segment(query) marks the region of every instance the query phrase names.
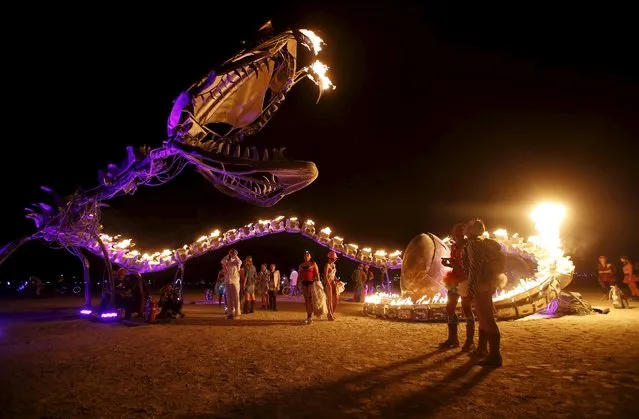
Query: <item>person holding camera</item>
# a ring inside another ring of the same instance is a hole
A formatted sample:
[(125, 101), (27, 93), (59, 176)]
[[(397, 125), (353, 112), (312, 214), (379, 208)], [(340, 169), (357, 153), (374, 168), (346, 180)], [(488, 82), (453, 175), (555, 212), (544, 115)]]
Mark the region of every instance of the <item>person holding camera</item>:
[(446, 349), (459, 347), (458, 332), (458, 320), (456, 308), (460, 298), (466, 326), (466, 339), (461, 351), (469, 352), (475, 349), (474, 343), (475, 325), (475, 321), (472, 309), (472, 302), (468, 294), (468, 282), (466, 274), (462, 265), (462, 260), (463, 252), (466, 241), (464, 234), (465, 224), (459, 223), (454, 226), (451, 234), (452, 242), (450, 253), (450, 258), (443, 258), (442, 263), (446, 266), (453, 269), (445, 274), (443, 281), (448, 293), (448, 298), (446, 308), (448, 332), (448, 336), (447, 340), (439, 344), (439, 348)]
[(240, 291), (240, 269), (242, 262), (239, 257), (237, 250), (231, 249), (226, 257), (222, 261), (225, 273), (225, 285), (228, 310), (227, 318), (232, 319), (239, 319), (241, 315), (239, 295)]

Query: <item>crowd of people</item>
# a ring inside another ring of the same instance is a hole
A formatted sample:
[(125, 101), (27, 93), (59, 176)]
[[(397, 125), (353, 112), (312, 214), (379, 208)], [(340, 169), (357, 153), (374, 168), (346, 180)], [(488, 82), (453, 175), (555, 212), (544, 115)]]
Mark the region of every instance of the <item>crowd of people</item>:
[[(281, 285), (281, 275), (275, 264), (261, 264), (259, 273), (255, 268), (252, 257), (248, 255), (243, 262), (234, 248), (221, 261), (222, 268), (218, 274), (216, 286), (219, 305), (225, 300), (227, 315), (228, 319), (237, 319), (241, 317), (242, 313), (247, 314), (254, 313), (256, 297), (260, 298), (262, 310), (277, 311), (277, 298)], [(335, 320), (335, 316), (340, 290), (340, 282), (336, 276), (337, 269), (336, 264), (337, 254), (332, 251), (328, 253), (327, 258), (322, 275), (316, 262), (312, 260), (311, 252), (306, 251), (297, 271), (292, 269), (289, 282), (291, 289), (300, 289), (304, 299), (307, 317), (304, 323), (311, 324), (313, 315), (317, 310), (318, 305), (325, 305), (325, 309), (328, 320)], [(317, 298), (322, 299), (321, 303), (316, 302)], [(324, 280), (322, 285), (322, 276)]]
[(626, 256), (621, 256), (619, 260), (621, 265), (621, 269), (622, 277), (620, 282), (619, 279), (616, 266), (610, 262), (606, 256), (600, 256), (598, 260), (598, 281), (604, 293), (603, 298), (608, 300), (611, 287), (619, 286), (624, 294), (635, 301), (639, 301), (639, 289), (638, 285), (639, 279), (639, 262), (634, 263)]

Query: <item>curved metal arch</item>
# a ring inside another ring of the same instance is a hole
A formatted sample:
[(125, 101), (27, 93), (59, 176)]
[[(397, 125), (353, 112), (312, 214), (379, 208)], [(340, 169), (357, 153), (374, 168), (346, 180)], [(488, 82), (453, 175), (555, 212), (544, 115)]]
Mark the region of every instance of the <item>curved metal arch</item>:
[(87, 243), (85, 247), (99, 256), (107, 255), (112, 263), (125, 267), (131, 271), (140, 273), (155, 272), (182, 266), (192, 259), (213, 251), (225, 248), (238, 242), (264, 236), (283, 233), (294, 234), (300, 234), (333, 251), (348, 259), (380, 268), (399, 269), (402, 261), (400, 250), (389, 254), (384, 250), (379, 249), (374, 251), (370, 248), (361, 248), (353, 243), (345, 243), (343, 237), (333, 236), (329, 229), (316, 230), (313, 220), (308, 220), (301, 224), (296, 217), (287, 218), (282, 216), (271, 220), (262, 220), (232, 229), (222, 233), (217, 230), (210, 234), (201, 237), (192, 243), (173, 250), (168, 250), (145, 253), (134, 248), (130, 239), (116, 239), (107, 235), (102, 235), (101, 239), (104, 243), (106, 254), (97, 242)]

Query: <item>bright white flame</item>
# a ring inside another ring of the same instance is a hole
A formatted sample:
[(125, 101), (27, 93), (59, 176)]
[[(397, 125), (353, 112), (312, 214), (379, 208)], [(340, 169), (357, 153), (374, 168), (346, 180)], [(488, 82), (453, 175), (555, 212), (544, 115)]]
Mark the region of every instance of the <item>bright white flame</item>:
[(330, 235), (332, 231), (331, 230), (329, 227), (325, 227), (324, 229), (320, 230), (322, 234), (323, 233), (327, 235)]
[(313, 80), (317, 82), (322, 90), (330, 90), (328, 89), (334, 90), (336, 87), (331, 81), (326, 74), (328, 70), (328, 66), (317, 60), (310, 67), (314, 75)]
[(545, 242), (546, 246), (561, 247), (560, 234), (560, 227), (566, 212), (566, 208), (562, 205), (550, 203), (542, 203), (534, 209), (530, 216), (535, 223), (536, 230), (539, 232), (538, 236)]
[(310, 40), (312, 49), (315, 55), (317, 55), (322, 49), (322, 45), (324, 45), (325, 44), (323, 40), (312, 31), (310, 30), (304, 29), (300, 29), (300, 32), (304, 35)]
[(497, 229), (499, 230), (495, 230), (493, 233), (496, 238), (503, 239), (508, 239), (508, 234), (507, 230), (503, 229)]

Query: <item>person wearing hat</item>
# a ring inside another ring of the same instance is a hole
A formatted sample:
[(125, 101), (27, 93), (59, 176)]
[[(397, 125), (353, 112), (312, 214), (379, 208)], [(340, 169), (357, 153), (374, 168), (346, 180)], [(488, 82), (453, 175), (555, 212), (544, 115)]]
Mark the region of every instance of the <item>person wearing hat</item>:
[(302, 293), (304, 297), (307, 316), (305, 323), (310, 325), (312, 323), (313, 307), (312, 295), (310, 287), (313, 286), (314, 282), (320, 280), (318, 265), (312, 260), (312, 256), (309, 251), (305, 251), (304, 256), (304, 261), (300, 265), (298, 270), (301, 281), (301, 285)]
[(328, 311), (327, 319), (331, 321), (335, 321), (335, 313), (338, 301), (336, 273), (336, 266), (337, 254), (333, 251), (328, 252), (328, 261), (325, 265), (324, 270), (324, 277), (326, 281), (327, 307)]

